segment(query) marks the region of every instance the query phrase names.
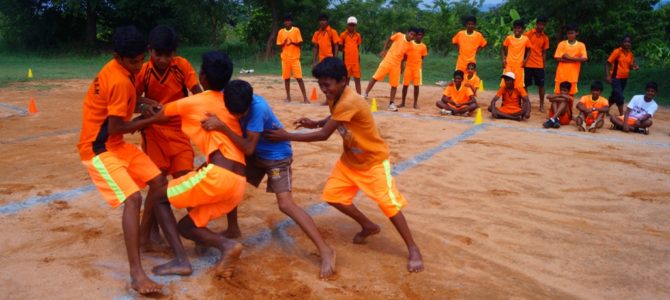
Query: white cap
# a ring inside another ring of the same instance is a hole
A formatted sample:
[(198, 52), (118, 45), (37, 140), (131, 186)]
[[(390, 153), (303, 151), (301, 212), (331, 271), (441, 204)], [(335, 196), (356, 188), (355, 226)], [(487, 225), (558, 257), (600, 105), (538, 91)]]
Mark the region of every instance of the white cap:
[(347, 20), (347, 24), (357, 24), (357, 18), (353, 16), (349, 17)]
[(510, 78), (514, 80), (515, 78), (515, 74), (513, 72), (509, 71), (507, 72), (506, 72), (500, 77), (503, 78), (501, 77), (506, 77)]

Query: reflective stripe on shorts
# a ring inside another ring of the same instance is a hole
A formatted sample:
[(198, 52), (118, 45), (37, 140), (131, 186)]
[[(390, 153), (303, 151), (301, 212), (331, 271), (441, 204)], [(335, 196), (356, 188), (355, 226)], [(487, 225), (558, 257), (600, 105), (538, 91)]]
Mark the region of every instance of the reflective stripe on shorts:
[(102, 177), (112, 190), (120, 203), (123, 203), (126, 199), (125, 195), (117, 183), (113, 179), (111, 175), (98, 155), (92, 158), (92, 164), (94, 167)]
[(195, 186), (206, 177), (207, 173), (214, 167), (214, 164), (208, 164), (205, 168), (201, 169), (196, 175), (181, 183), (177, 185), (168, 188), (167, 191), (168, 199), (179, 195), (189, 190)]
[(394, 193), (393, 192), (393, 186), (392, 182), (393, 178), (391, 172), (391, 167), (390, 163), (387, 159), (383, 161), (383, 164), (387, 183), (389, 196), (392, 203), (399, 211), (402, 207), (400, 203), (398, 203), (397, 199)]

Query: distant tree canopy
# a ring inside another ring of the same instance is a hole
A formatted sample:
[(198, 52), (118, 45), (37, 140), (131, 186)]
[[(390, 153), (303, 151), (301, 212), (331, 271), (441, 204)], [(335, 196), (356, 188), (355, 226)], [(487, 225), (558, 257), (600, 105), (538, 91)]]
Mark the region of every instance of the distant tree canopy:
[(306, 48), (311, 47), (310, 38), (317, 26), (317, 16), (321, 13), (329, 13), (332, 26), (340, 32), (344, 30), (346, 17), (355, 16), (359, 19), (358, 29), (364, 39), (363, 50), (377, 52), (393, 31), (404, 31), (413, 26), (424, 27), (427, 33), (425, 41), (431, 48), (431, 52), (444, 53), (455, 50), (451, 43), (451, 37), (462, 28), (462, 18), (469, 15), (477, 16), (479, 29), (489, 41), (488, 53), (497, 53), (504, 37), (511, 32), (511, 23), (518, 18), (525, 20), (530, 28), (540, 14), (548, 17), (547, 31), (554, 47), (564, 36), (563, 28), (567, 24), (576, 24), (580, 30), (579, 39), (586, 43), (592, 56), (602, 57), (618, 46), (622, 36), (626, 34), (633, 38), (635, 51), (639, 55), (666, 63), (670, 58), (670, 5), (658, 6), (659, 0), (508, 0), (504, 4), (484, 12), (480, 10), (484, 0), (434, 0), (428, 7), (420, 0), (282, 0), (161, 0), (149, 1), (127, 0), (0, 0), (0, 39), (7, 46), (14, 49), (45, 49), (84, 44), (95, 46), (106, 43), (114, 27), (133, 23), (146, 33), (157, 24), (172, 25), (179, 33), (182, 44), (221, 46), (234, 40), (251, 50), (269, 57), (277, 51), (274, 42), (277, 30), (282, 27), (282, 17), (289, 12), (293, 15), (295, 25), (301, 28)]

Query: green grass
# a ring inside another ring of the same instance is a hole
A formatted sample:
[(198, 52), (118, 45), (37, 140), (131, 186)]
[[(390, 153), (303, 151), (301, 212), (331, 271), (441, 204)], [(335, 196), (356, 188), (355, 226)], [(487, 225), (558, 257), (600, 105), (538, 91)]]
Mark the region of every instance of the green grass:
[[(86, 56), (61, 54), (47, 56), (32, 54), (20, 54), (8, 52), (4, 49), (0, 54), (0, 86), (4, 86), (10, 83), (28, 81), (27, 74), (28, 68), (32, 68), (34, 76), (32, 80), (57, 79), (92, 78), (111, 57), (111, 53)], [(632, 74), (625, 92), (627, 100), (634, 95), (643, 93), (645, 82), (652, 80), (657, 81), (660, 89), (657, 99), (659, 103), (670, 106), (670, 68), (648, 65), (643, 61), (639, 61), (641, 69)], [(231, 45), (222, 50), (229, 52), (235, 63), (235, 75), (241, 68), (248, 69), (254, 69), (256, 74), (281, 75), (281, 70), (278, 56), (268, 60), (259, 59), (257, 53), (249, 54), (248, 47), (243, 45)], [(450, 80), (452, 76), (456, 58), (453, 53), (446, 56), (430, 55), (425, 59), (423, 68), (424, 84), (430, 85), (439, 80)], [(499, 58), (480, 56), (478, 63), (478, 73), (485, 82), (485, 86), (487, 90), (495, 89), (499, 82), (501, 67)], [(603, 64), (599, 62), (589, 62), (582, 65), (579, 89), (581, 94), (588, 93), (591, 81), (603, 79)], [(364, 80), (370, 78), (376, 69), (380, 60), (376, 54), (366, 53), (361, 56), (362, 76)], [(212, 48), (206, 47), (183, 47), (178, 50), (179, 55), (186, 57), (198, 70), (201, 54)], [(303, 73), (307, 78), (311, 72), (312, 51), (303, 51), (302, 56)], [(553, 91), (553, 76), (555, 69), (555, 62), (549, 61), (547, 68), (547, 74), (546, 83), (547, 91)], [(606, 85), (604, 95), (608, 97), (611, 91), (610, 86)], [(536, 89), (532, 87), (530, 92), (534, 94)]]

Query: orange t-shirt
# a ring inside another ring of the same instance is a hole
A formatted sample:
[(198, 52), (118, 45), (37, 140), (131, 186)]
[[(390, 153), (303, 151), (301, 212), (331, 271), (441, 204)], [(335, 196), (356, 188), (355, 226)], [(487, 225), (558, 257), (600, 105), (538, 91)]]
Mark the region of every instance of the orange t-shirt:
[(444, 96), (451, 98), (451, 100), (460, 105), (466, 103), (470, 101), (470, 97), (474, 95), (473, 90), (469, 88), (465, 87), (464, 83), (462, 81), (460, 88), (456, 88), (454, 83), (449, 84), (444, 90), (443, 93)]
[(522, 98), (528, 96), (524, 88), (516, 87), (510, 91), (505, 87), (500, 87), (496, 95), (498, 97), (502, 97), (502, 106), (507, 106), (516, 107), (521, 109), (521, 104)]
[(352, 34), (345, 30), (340, 36), (340, 43), (343, 47), (343, 59), (344, 63), (348, 65), (353, 64), (360, 64), (359, 50), (362, 40), (361, 36), (357, 31)]
[[(575, 83), (578, 82), (581, 64), (581, 62), (559, 62), (556, 71), (555, 81), (560, 82), (567, 81), (571, 83)], [(558, 44), (554, 57), (557, 58), (561, 58), (565, 54), (574, 57), (579, 57), (588, 58), (585, 44), (577, 41), (574, 45), (570, 45), (566, 39)]]
[[(592, 110), (590, 109), (595, 108), (597, 109), (609, 107), (609, 101), (605, 97), (599, 96), (598, 100), (593, 100), (591, 95), (585, 95), (580, 98), (579, 103), (581, 103), (587, 109)], [(592, 111), (592, 114), (593, 118), (596, 118), (600, 112), (598, 111)]]
[(427, 46), (423, 43), (417, 43), (412, 40), (412, 47), (407, 51), (407, 55), (406, 68), (409, 69), (421, 69), (424, 56), (425, 58), (428, 54)]
[(543, 32), (539, 34), (537, 33), (536, 29), (532, 29), (524, 34), (530, 39), (531, 45), (531, 51), (528, 60), (526, 64), (526, 68), (544, 68), (543, 51), (549, 50), (549, 40), (547, 35)]
[(634, 54), (630, 51), (624, 52), (621, 46), (612, 52), (607, 61), (612, 65), (610, 69), (610, 78), (623, 79), (629, 78), (630, 69), (634, 61)]
[(400, 66), (405, 55), (410, 49), (413, 43), (407, 40), (404, 33), (398, 32), (389, 37), (391, 41), (393, 41), (391, 46), (388, 50), (386, 55), (381, 63), (386, 63), (390, 64), (394, 66)]
[(472, 90), (474, 95), (476, 96), (476, 92), (475, 89), (478, 89), (480, 85), (480, 78), (476, 75), (478, 74), (474, 73), (472, 78), (468, 78), (469, 75), (467, 74), (464, 75), (463, 81), (462, 83), (463, 85), (470, 84)]
[(285, 42), (287, 41), (294, 43), (299, 43), (303, 41), (300, 31), (298, 27), (292, 26), (290, 30), (288, 30), (285, 28), (280, 29), (277, 36), (276, 44), (282, 47), (282, 51), (280, 56), (282, 60), (299, 60), (301, 52), (299, 46), (291, 44), (284, 46)]
[(343, 145), (344, 151), (340, 159), (345, 165), (354, 169), (366, 170), (381, 163), (385, 160), (389, 158), (389, 147), (382, 138), (376, 126), (368, 103), (358, 94), (349, 87), (346, 87), (339, 99), (335, 104), (329, 99), (328, 103), (332, 119), (341, 123), (338, 130), (343, 139)]
[(165, 116), (177, 116), (181, 117), (182, 123), (182, 130), (207, 158), (213, 152), (220, 150), (223, 156), (230, 159), (245, 165), (245, 157), (241, 150), (223, 133), (216, 131), (206, 131), (201, 126), (201, 122), (206, 116), (207, 112), (214, 114), (234, 132), (242, 137), (241, 127), (238, 119), (231, 114), (225, 106), (224, 97), (223, 92), (209, 90), (202, 93), (169, 103), (165, 108)]
[(323, 30), (318, 30), (313, 34), (312, 41), (314, 44), (318, 45), (319, 56), (325, 57), (328, 56), (333, 56), (333, 46), (341, 43), (337, 31), (328, 26)]
[(522, 68), (526, 49), (531, 49), (531, 44), (530, 40), (527, 36), (521, 35), (518, 39), (514, 35), (510, 35), (503, 41), (503, 46), (507, 47), (507, 55), (506, 59), (507, 67), (514, 68)]
[[(169, 66), (162, 75), (156, 70), (151, 59), (143, 65), (140, 71), (136, 76), (135, 85), (138, 96), (144, 94), (146, 98), (155, 100), (164, 105), (171, 102), (188, 96), (188, 92), (198, 84), (196, 72), (187, 60), (176, 55), (171, 61)], [(181, 125), (180, 119), (175, 117), (165, 124), (157, 124), (153, 126), (168, 126), (179, 129)]]
[(124, 145), (123, 134), (108, 135), (108, 116), (122, 117), (125, 121), (130, 121), (134, 112), (137, 96), (134, 85), (134, 76), (113, 58), (100, 71), (90, 86), (83, 102), (82, 125), (78, 146), (81, 161), (91, 160), (96, 155)]
[(466, 30), (462, 30), (457, 33), (452, 39), (452, 43), (458, 45), (459, 51), (457, 62), (457, 66), (463, 66), (463, 70), (469, 62), (476, 62), (476, 55), (479, 48), (486, 46), (487, 42), (481, 33), (474, 30), (472, 34), (468, 34)]

